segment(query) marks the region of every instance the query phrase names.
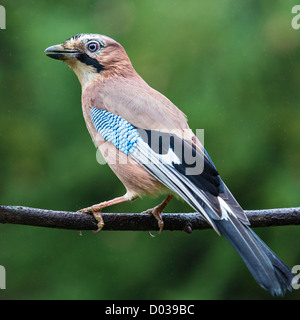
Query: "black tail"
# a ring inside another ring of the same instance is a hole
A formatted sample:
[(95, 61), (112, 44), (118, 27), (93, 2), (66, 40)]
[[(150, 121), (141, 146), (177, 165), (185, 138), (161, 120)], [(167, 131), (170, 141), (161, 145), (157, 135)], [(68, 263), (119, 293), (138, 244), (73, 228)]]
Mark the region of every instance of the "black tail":
[(272, 295), (279, 296), (283, 296), (288, 288), (291, 292), (291, 284), (293, 275), (289, 267), (280, 259), (274, 253), (252, 230), (229, 213), (227, 219), (215, 221), (217, 227), (220, 231), (229, 241), (241, 256), (255, 279), (263, 288), (269, 291)]

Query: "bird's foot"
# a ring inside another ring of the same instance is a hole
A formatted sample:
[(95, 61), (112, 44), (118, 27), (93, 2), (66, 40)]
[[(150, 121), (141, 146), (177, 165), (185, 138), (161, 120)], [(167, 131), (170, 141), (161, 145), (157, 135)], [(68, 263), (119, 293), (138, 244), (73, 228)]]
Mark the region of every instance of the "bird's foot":
[(98, 221), (97, 225), (98, 229), (96, 231), (92, 231), (95, 233), (99, 233), (102, 229), (104, 227), (104, 223), (103, 218), (101, 212), (102, 211), (97, 211), (99, 212), (94, 212), (93, 214), (94, 218)]
[(97, 233), (103, 228), (104, 224), (104, 222), (101, 213), (102, 209), (109, 207), (113, 205), (127, 201), (128, 201), (128, 197), (124, 196), (118, 197), (111, 200), (102, 202), (98, 204), (79, 210), (78, 212), (88, 213), (93, 214), (94, 218), (98, 221), (98, 230), (94, 232)]
[(159, 205), (155, 207), (142, 212), (142, 213), (151, 214), (154, 216), (158, 223), (158, 227), (159, 229), (158, 233), (161, 233), (163, 229), (164, 225), (161, 214), (162, 214), (162, 209), (160, 205)]
[(95, 219), (96, 219), (98, 223), (97, 224), (98, 229), (96, 231), (92, 231), (95, 233), (99, 233), (102, 229), (104, 227), (104, 223), (103, 218), (101, 213), (101, 209), (102, 209), (99, 205), (95, 205), (90, 207), (88, 207), (80, 210), (77, 212), (87, 213), (92, 214)]
[[(158, 222), (159, 233), (161, 233), (163, 229), (164, 225), (164, 223), (161, 215), (166, 206), (169, 202), (172, 199), (173, 195), (168, 195), (160, 204), (154, 207), (143, 212), (142, 213), (152, 214), (156, 219)], [(150, 234), (152, 237), (151, 233)]]

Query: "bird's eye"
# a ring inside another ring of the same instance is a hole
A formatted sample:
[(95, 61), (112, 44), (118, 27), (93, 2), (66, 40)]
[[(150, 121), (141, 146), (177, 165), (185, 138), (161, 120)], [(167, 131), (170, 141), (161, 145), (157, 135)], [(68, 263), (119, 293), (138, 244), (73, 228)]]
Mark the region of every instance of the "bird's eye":
[(98, 49), (99, 51), (100, 45), (98, 42), (92, 41), (94, 42), (89, 42), (87, 46), (87, 49), (91, 52), (96, 52)]

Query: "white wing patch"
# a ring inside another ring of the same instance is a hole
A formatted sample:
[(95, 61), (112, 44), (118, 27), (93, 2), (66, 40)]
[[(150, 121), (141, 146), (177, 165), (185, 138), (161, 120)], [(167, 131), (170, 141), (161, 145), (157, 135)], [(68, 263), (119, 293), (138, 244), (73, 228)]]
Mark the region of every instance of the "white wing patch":
[(222, 215), (221, 218), (222, 219), (228, 220), (229, 216), (228, 218), (228, 213), (229, 213), (236, 217), (232, 210), (224, 200), (219, 196), (218, 197), (218, 202), (219, 200)]
[(181, 163), (179, 158), (178, 157), (171, 148), (169, 148), (167, 153), (165, 154), (159, 155), (159, 159), (164, 163), (166, 163), (170, 165), (172, 165), (172, 163), (179, 164)]

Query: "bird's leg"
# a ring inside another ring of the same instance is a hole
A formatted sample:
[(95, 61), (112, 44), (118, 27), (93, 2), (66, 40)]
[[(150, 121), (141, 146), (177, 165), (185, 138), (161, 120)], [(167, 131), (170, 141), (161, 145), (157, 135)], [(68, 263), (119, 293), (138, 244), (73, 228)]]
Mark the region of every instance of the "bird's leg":
[(106, 208), (113, 205), (128, 201), (134, 199), (129, 199), (125, 194), (124, 196), (118, 197), (111, 200), (102, 202), (98, 204), (80, 210), (77, 212), (89, 213), (93, 214), (94, 218), (98, 221), (98, 228), (96, 232), (97, 234), (103, 228), (104, 224), (104, 222), (101, 213), (102, 209)]
[(152, 214), (156, 219), (158, 221), (159, 233), (161, 233), (163, 229), (164, 225), (161, 215), (163, 211), (171, 199), (172, 199), (173, 195), (168, 195), (160, 204), (154, 207), (143, 212), (142, 213)]

